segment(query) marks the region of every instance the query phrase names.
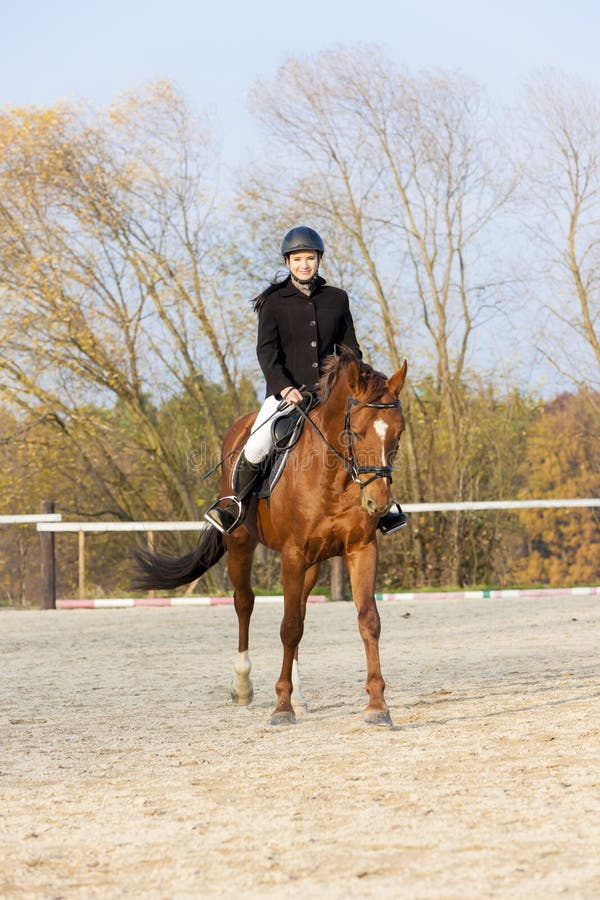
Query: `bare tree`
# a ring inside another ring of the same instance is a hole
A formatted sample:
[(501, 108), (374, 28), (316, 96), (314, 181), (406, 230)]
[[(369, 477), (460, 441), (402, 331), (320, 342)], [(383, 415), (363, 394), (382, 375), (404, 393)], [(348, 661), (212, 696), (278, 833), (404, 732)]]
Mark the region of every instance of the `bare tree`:
[[(183, 101), (168, 84), (158, 83), (142, 93), (125, 97), (102, 115), (64, 105), (47, 110), (8, 110), (0, 118), (0, 273), (2, 345), (0, 392), (13, 408), (36, 409), (45, 419), (52, 418), (104, 482), (112, 513), (131, 516), (133, 506), (147, 513), (140, 491), (132, 490), (129, 470), (116, 455), (111, 423), (98, 415), (97, 408), (116, 404), (128, 421), (131, 443), (151, 462), (168, 487), (169, 503), (177, 515), (198, 516), (196, 473), (192, 473), (173, 438), (157, 419), (156, 405), (177, 393), (186, 397), (201, 424), (206, 457), (218, 456), (225, 416), (240, 412), (235, 345), (228, 332), (229, 313), (239, 300), (226, 268), (222, 236), (227, 233), (215, 209), (217, 159), (207, 122), (192, 117)], [(105, 474), (118, 473), (111, 488)]]
[(541, 71), (529, 84), (523, 106), (524, 156), (528, 210), (530, 221), (529, 234), (540, 259), (536, 273), (544, 314), (544, 325), (541, 344), (542, 352), (557, 370), (577, 383), (598, 386), (600, 381), (600, 94), (597, 89), (558, 70)]

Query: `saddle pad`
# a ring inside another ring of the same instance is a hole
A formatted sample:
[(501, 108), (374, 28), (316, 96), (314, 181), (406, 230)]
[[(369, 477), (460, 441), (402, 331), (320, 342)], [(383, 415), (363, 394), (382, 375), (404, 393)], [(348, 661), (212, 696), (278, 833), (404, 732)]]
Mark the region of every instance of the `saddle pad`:
[(274, 442), (273, 449), (265, 461), (265, 471), (264, 480), (256, 494), (261, 499), (267, 499), (271, 493), (282, 474), (291, 451), (299, 439), (304, 423), (304, 418), (294, 410), (288, 416), (281, 417), (274, 422), (271, 429)]

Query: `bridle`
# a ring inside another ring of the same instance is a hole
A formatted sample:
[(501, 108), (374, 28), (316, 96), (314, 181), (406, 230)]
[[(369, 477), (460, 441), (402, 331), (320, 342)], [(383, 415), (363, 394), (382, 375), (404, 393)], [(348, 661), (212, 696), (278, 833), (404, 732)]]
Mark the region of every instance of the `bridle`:
[[(360, 405), (364, 407), (381, 409), (392, 408), (401, 408), (400, 401), (386, 402), (370, 402), (364, 403), (349, 396), (347, 403), (344, 424), (344, 435), (348, 452), (348, 457), (345, 463), (353, 481), (359, 485), (361, 490), (378, 478), (385, 478), (392, 482), (392, 467), (387, 465), (381, 466), (357, 466), (354, 454), (354, 441), (355, 435), (350, 426), (350, 414), (353, 406)], [(371, 473), (372, 477), (363, 482), (359, 475), (366, 475)]]
[[(341, 454), (327, 439), (315, 423), (298, 404), (296, 408), (301, 416), (318, 435), (322, 441), (349, 473), (352, 481), (358, 484), (361, 490), (378, 478), (385, 478), (392, 482), (392, 466), (358, 466), (354, 454), (354, 439), (356, 435), (351, 428), (350, 415), (353, 406), (358, 406), (381, 409), (402, 408), (399, 399), (391, 402), (364, 402), (349, 396), (347, 402), (344, 421), (343, 438), (348, 451), (348, 457)], [(359, 476), (370, 474), (373, 476), (364, 482)]]

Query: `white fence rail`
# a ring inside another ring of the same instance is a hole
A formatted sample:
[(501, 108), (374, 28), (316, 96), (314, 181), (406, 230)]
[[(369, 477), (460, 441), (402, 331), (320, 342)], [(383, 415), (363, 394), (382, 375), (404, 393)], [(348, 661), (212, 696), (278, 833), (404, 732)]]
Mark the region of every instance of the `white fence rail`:
[(61, 522), (62, 517), (61, 514), (52, 514), (34, 514), (12, 515), (0, 515), (0, 525), (30, 524), (53, 523)]
[(534, 500), (479, 501), (467, 501), (440, 503), (405, 504), (401, 507), (407, 512), (463, 511), (490, 510), (512, 510), (578, 507), (600, 507), (600, 498), (574, 499), (552, 499)]
[[(414, 513), (448, 511), (517, 510), (555, 508), (571, 508), (600, 507), (600, 498), (566, 499), (551, 499), (538, 500), (472, 501), (429, 503), (406, 503), (401, 506), (406, 513)], [(79, 533), (130, 532), (185, 531), (201, 531), (210, 526), (201, 520), (195, 521), (101, 522), (59, 522), (52, 524), (56, 520), (40, 521), (36, 529), (41, 532), (72, 532)]]
[(43, 522), (39, 523), (37, 530), (41, 532), (78, 532), (93, 533), (116, 532), (140, 532), (175, 531), (200, 531), (210, 527), (207, 523), (200, 521), (168, 521), (126, 522), (104, 522), (100, 521), (90, 522), (63, 522), (55, 524)]
[[(67, 522), (57, 521), (55, 516), (37, 517), (37, 531), (44, 533), (77, 533), (79, 538), (79, 555), (78, 559), (79, 581), (79, 600), (85, 600), (85, 533), (127, 532), (142, 532), (148, 534), (149, 548), (153, 547), (154, 533), (161, 531), (201, 531), (210, 526), (201, 521), (93, 522)], [(548, 499), (488, 501), (471, 501), (428, 503), (403, 503), (403, 509), (408, 513), (514, 510), (600, 507), (600, 498), (581, 498), (559, 499), (552, 498)]]
[[(62, 514), (43, 514), (0, 515), (0, 525), (36, 524), (39, 532), (85, 532), (89, 533), (122, 532), (193, 531), (199, 531), (209, 527), (204, 521), (156, 521), (134, 522), (62, 522)], [(471, 501), (428, 503), (408, 503), (403, 505), (403, 509), (408, 513), (447, 511), (510, 510), (528, 509), (600, 507), (600, 498), (585, 498), (579, 499), (510, 500), (504, 501)]]

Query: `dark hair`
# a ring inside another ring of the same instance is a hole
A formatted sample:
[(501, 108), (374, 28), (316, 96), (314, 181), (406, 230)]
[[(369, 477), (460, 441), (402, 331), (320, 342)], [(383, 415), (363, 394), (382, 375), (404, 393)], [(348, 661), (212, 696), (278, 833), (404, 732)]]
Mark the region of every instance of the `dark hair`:
[(268, 296), (277, 290), (282, 286), (288, 283), (292, 275), (289, 274), (282, 279), (271, 282), (267, 288), (251, 301), (252, 303), (253, 309), (257, 314), (262, 307)]

